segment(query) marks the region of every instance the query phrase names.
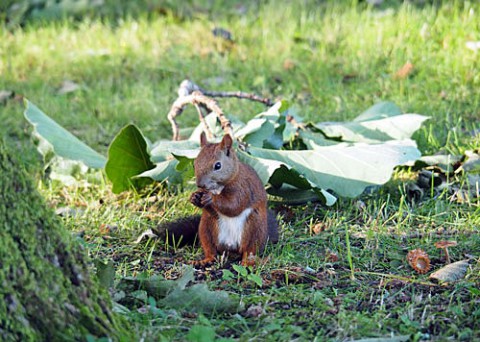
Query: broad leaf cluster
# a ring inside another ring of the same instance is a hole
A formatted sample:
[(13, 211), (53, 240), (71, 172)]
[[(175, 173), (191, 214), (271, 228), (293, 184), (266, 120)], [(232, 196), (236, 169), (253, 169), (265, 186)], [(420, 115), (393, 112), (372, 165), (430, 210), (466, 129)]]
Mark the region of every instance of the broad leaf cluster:
[[(289, 108), (287, 102), (278, 102), (266, 111), (257, 115), (246, 123), (230, 117), (235, 137), (240, 144), (239, 155), (240, 159), (254, 168), (271, 194), (299, 202), (317, 199), (328, 205), (332, 205), (338, 196), (354, 197), (359, 195), (368, 187), (381, 185), (387, 182), (396, 166), (411, 163), (422, 156), (411, 137), (427, 117), (416, 114), (403, 114), (395, 104), (388, 102), (378, 103), (350, 122), (306, 122)], [(133, 188), (139, 189), (152, 181), (164, 181), (174, 186), (193, 178), (193, 162), (199, 151), (199, 137), (204, 124), (197, 125), (187, 140), (177, 141), (159, 141), (151, 144), (136, 126), (128, 125), (119, 132), (110, 145), (107, 159), (83, 143), (56, 123), (28, 101), (25, 117), (34, 125), (37, 133), (57, 156), (80, 162), (91, 168), (105, 168), (107, 176), (113, 185), (113, 192), (118, 193)], [(215, 115), (210, 113), (204, 121), (219, 140), (223, 133)]]

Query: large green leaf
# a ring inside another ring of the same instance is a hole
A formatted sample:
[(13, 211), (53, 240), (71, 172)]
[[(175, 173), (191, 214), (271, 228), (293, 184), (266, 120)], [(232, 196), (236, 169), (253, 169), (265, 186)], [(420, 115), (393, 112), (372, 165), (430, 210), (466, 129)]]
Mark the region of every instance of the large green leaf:
[[(255, 118), (257, 119), (250, 120), (245, 127), (240, 130), (236, 132), (236, 137), (247, 143), (252, 146), (263, 147), (265, 140), (269, 139), (274, 133), (275, 129), (274, 125), (269, 121), (265, 119), (259, 118)], [(246, 134), (252, 125), (258, 125), (258, 129), (252, 130)]]
[(359, 144), (348, 146), (342, 144), (331, 146), (319, 147), (315, 150), (289, 151), (282, 151), (263, 149), (253, 147), (248, 150), (252, 156), (270, 160), (274, 160), (294, 169), (311, 183), (314, 187), (326, 190), (332, 190), (340, 196), (355, 197), (362, 193), (367, 186), (385, 184), (390, 178), (394, 167), (416, 160), (421, 156), (413, 140), (402, 140), (370, 145), (366, 144)]
[(194, 151), (199, 148), (199, 143), (194, 141), (188, 140), (174, 141), (166, 140), (162, 140), (155, 143), (152, 147), (150, 153), (152, 162), (157, 163), (165, 161), (170, 158), (172, 153), (175, 153), (175, 151), (184, 151), (188, 150), (190, 151)]
[[(315, 196), (315, 200), (320, 200), (324, 205), (331, 206), (336, 202), (337, 198), (328, 192), (322, 189), (301, 174), (295, 169), (287, 167), (287, 165), (283, 165), (273, 173), (269, 181), (272, 187), (269, 191), (270, 194), (274, 194), (283, 197), (292, 203), (296, 200), (298, 201), (300, 196), (304, 200), (309, 198)], [(309, 199), (314, 201), (314, 198)]]
[(178, 184), (182, 182), (182, 176), (180, 172), (176, 169), (179, 162), (175, 159), (168, 160), (156, 163), (154, 168), (143, 172), (135, 176), (139, 178), (147, 177), (159, 182), (163, 181), (167, 181), (171, 184)]
[[(293, 116), (298, 123), (304, 121), (301, 117), (293, 113), (288, 102), (283, 100), (276, 103), (265, 112), (259, 114), (254, 118), (261, 118), (266, 119), (269, 124), (273, 127), (273, 132), (271, 127), (268, 127), (269, 131), (264, 130), (263, 134), (267, 137), (263, 142), (263, 147), (268, 148), (279, 149), (287, 142), (293, 140), (297, 132), (297, 128), (290, 122), (286, 120), (288, 114), (289, 115)], [(254, 146), (262, 147), (254, 144), (250, 144)]]
[(199, 150), (176, 150), (170, 152), (175, 159), (170, 158), (169, 160), (160, 163), (153, 169), (143, 174), (156, 180), (167, 180), (171, 184), (180, 184), (187, 180), (194, 178), (194, 159), (197, 157)]
[(148, 177), (156, 181), (166, 181), (170, 184), (180, 184), (193, 177), (193, 161), (199, 153), (199, 143), (189, 140), (184, 140), (182, 141), (160, 141), (154, 144), (154, 146), (151, 151), (151, 159), (155, 164), (154, 168), (143, 172), (136, 177)]
[(244, 125), (238, 129), (234, 134), (238, 137), (244, 137), (256, 132), (259, 131), (267, 120), (267, 119), (256, 116), (252, 119), (247, 122), (248, 123)]
[(401, 109), (397, 105), (393, 103), (388, 101), (383, 101), (385, 102), (380, 102), (367, 109), (356, 118), (352, 121), (361, 121), (376, 120), (392, 116), (401, 115), (402, 113)]
[(27, 100), (26, 103), (25, 117), (34, 127), (38, 135), (50, 144), (55, 154), (63, 158), (81, 162), (92, 168), (103, 168), (106, 162), (106, 158), (81, 141), (45, 114), (36, 106)]
[(318, 129), (329, 138), (350, 142), (361, 142), (374, 143), (392, 140), (396, 140), (409, 139), (414, 133), (428, 117), (416, 114), (401, 114), (400, 110), (395, 104), (388, 102), (382, 102), (372, 107), (350, 122), (325, 122), (312, 125)]
[(156, 166), (151, 162), (147, 149), (147, 144), (146, 140), (140, 131), (135, 125), (129, 124), (119, 132), (110, 145), (108, 152), (108, 160), (106, 164), (105, 169), (107, 176), (113, 185), (112, 190), (116, 194), (132, 188), (139, 189), (153, 181), (148, 178), (133, 177), (153, 168)]
[(287, 130), (286, 128), (291, 126), (285, 124), (285, 117), (289, 104), (285, 101), (281, 101), (276, 103), (265, 112), (260, 113), (235, 132), (236, 137), (252, 146), (261, 147), (265, 146), (270, 147), (279, 148), (283, 145), (284, 139), (283, 135)]
[(323, 146), (330, 146), (339, 144), (339, 142), (331, 139), (326, 138), (324, 134), (317, 132), (313, 132), (309, 130), (300, 130), (298, 135), (302, 141), (308, 149), (316, 149)]
[(409, 139), (421, 125), (428, 118), (424, 116), (416, 114), (405, 114), (377, 120), (373, 120), (362, 122), (345, 122), (341, 123), (329, 122), (315, 124), (314, 126), (322, 131), (327, 137), (339, 139), (343, 141), (354, 142), (365, 142), (372, 143), (393, 140)]
[[(302, 118), (289, 109), (287, 102), (279, 102), (245, 124), (233, 118), (232, 123), (235, 136), (250, 144), (249, 153), (239, 152), (240, 159), (254, 168), (265, 185), (270, 184), (271, 193), (286, 197), (318, 198), (328, 205), (334, 204), (336, 198), (325, 190), (333, 190), (337, 195), (352, 197), (360, 195), (367, 186), (383, 184), (389, 180), (394, 167), (418, 159), (420, 154), (414, 142), (409, 139), (427, 117), (415, 114), (403, 114), (394, 103), (382, 102), (370, 108), (351, 122), (339, 123), (322, 123), (314, 125), (300, 125)], [(199, 151), (199, 136), (204, 127), (202, 123), (196, 127), (187, 141), (160, 141), (151, 146), (139, 130), (133, 125), (126, 126), (111, 143), (105, 168), (108, 178), (113, 182), (113, 192), (118, 193), (132, 187), (140, 188), (153, 180), (160, 181), (167, 180), (169, 184), (178, 184), (190, 179), (193, 171), (192, 164)], [(105, 159), (61, 127), (28, 101), (25, 117), (36, 127), (39, 135), (52, 146), (57, 156), (82, 162), (91, 167), (101, 168), (105, 163)], [(204, 120), (219, 140), (223, 134), (215, 114), (210, 114)], [(291, 146), (306, 150), (278, 150), (288, 142), (292, 142)]]
[(268, 184), (270, 178), (275, 171), (282, 166), (282, 162), (277, 160), (265, 159), (251, 156), (250, 154), (240, 151), (237, 152), (238, 156), (240, 160), (244, 163), (249, 165), (254, 168), (258, 175), (264, 185)]
[(251, 166), (259, 176), (264, 185), (271, 184), (272, 186), (269, 190), (269, 194), (286, 198), (289, 203), (298, 203), (309, 200), (319, 200), (326, 205), (332, 205), (336, 202), (336, 198), (332, 195), (324, 190), (318, 188), (302, 175), (281, 161), (252, 156), (247, 153), (239, 151), (238, 154), (241, 161)]

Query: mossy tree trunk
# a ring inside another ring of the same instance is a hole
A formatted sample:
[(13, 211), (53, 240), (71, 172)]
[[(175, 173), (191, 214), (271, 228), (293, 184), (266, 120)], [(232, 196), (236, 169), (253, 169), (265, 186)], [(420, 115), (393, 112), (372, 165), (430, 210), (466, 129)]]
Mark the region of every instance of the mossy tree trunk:
[(72, 238), (52, 211), (46, 205), (27, 173), (0, 140), (0, 341), (55, 341), (84, 340), (88, 334), (97, 337), (107, 336), (113, 340), (128, 339), (127, 325), (111, 312), (111, 302), (108, 296), (90, 276), (82, 249)]

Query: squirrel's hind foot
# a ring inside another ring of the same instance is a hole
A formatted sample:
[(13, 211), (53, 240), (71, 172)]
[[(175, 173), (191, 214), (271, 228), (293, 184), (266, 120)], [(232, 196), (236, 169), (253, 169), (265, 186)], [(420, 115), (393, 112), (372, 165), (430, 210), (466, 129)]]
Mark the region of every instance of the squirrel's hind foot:
[(242, 258), (241, 265), (244, 266), (248, 267), (249, 266), (255, 266), (256, 264), (256, 259), (257, 259), (255, 254), (251, 252), (249, 253), (245, 252), (242, 254)]
[(205, 258), (201, 260), (195, 260), (188, 262), (194, 266), (199, 267), (205, 267), (210, 265), (214, 263), (215, 262), (215, 258)]

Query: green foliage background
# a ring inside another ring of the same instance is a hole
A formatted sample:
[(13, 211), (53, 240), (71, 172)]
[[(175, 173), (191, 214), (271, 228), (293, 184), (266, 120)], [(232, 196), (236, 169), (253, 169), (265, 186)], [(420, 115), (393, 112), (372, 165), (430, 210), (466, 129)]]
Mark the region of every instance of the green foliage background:
[[(135, 246), (131, 243), (145, 228), (194, 213), (194, 209), (186, 205), (191, 187), (181, 188), (172, 193), (160, 187), (149, 187), (146, 193), (114, 196), (106, 181), (86, 188), (80, 184), (65, 187), (43, 177), (43, 165), (31, 140), (31, 126), (23, 119), (23, 95), (104, 156), (117, 131), (133, 122), (151, 142), (172, 136), (166, 116), (181, 81), (187, 77), (206, 88), (217, 90), (242, 90), (291, 101), (308, 122), (348, 121), (373, 104), (383, 100), (393, 101), (404, 111), (432, 116), (414, 136), (423, 155), (445, 152), (461, 156), (465, 151), (479, 149), (480, 78), (478, 53), (466, 45), (479, 40), (478, 1), (385, 1), (381, 6), (371, 6), (365, 1), (232, 1), (150, 2), (105, 2), (104, 10), (47, 21), (26, 16), (19, 21), (6, 21), (0, 28), (0, 89), (15, 91), (15, 97), (0, 101), (0, 134), (10, 143), (35, 176), (38, 187), (51, 206), (72, 209), (77, 213), (62, 219), (68, 228), (81, 235), (93, 258), (113, 260), (119, 277), (141, 273), (175, 277), (184, 262), (201, 257), (198, 248), (175, 249), (153, 239)], [(223, 264), (212, 271), (196, 273), (196, 282), (205, 282), (211, 290), (222, 289), (240, 294), (246, 308), (260, 307), (260, 315), (185, 315), (162, 309), (143, 312), (144, 302), (130, 312), (129, 319), (140, 323), (147, 339), (194, 339), (199, 330), (219, 338), (290, 340), (341, 340), (404, 335), (412, 340), (440, 338), (479, 340), (479, 271), (478, 260), (480, 215), (477, 202), (463, 203), (451, 202), (448, 193), (430, 194), (419, 206), (407, 203), (404, 183), (416, 175), (402, 170), (385, 188), (356, 200), (343, 200), (329, 210), (315, 204), (298, 207), (276, 207), (283, 219), (280, 244), (268, 248), (269, 261), (255, 272), (263, 279), (263, 289), (239, 277), (233, 281), (222, 278), (222, 268), (231, 269), (231, 264)], [(423, 248), (431, 257), (434, 270), (445, 264), (441, 253), (432, 244), (441, 239), (455, 239), (459, 245), (451, 251), (452, 261), (475, 256), (463, 282), (444, 287), (422, 285), (429, 280), (414, 273), (404, 259), (408, 249)], [(246, 121), (264, 109), (263, 105), (235, 100), (219, 100), (222, 108)], [(180, 117), (183, 128), (196, 123), (196, 110), (189, 109)], [(233, 43), (211, 34), (214, 27), (223, 27), (233, 34)], [(62, 83), (69, 79), (81, 87), (73, 92), (61, 94)], [(414, 70), (404, 78), (395, 75), (410, 60)], [(322, 231), (314, 235), (315, 226)]]

